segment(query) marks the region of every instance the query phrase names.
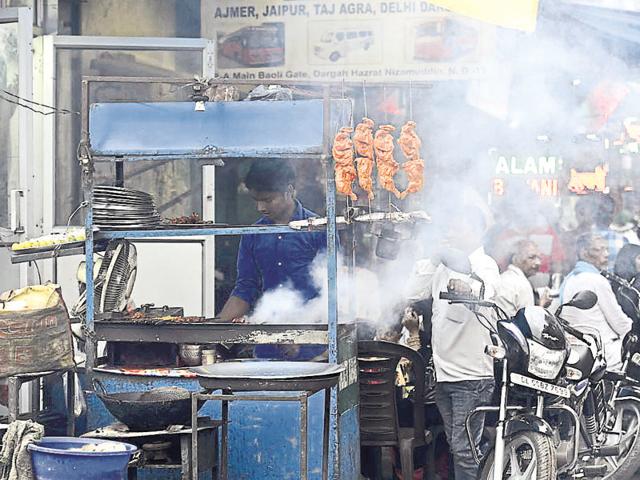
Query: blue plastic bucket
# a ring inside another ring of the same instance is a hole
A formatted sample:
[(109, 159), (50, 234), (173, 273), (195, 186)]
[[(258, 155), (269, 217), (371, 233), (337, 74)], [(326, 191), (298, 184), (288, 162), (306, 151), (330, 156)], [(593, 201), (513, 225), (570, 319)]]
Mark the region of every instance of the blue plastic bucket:
[[(34, 475), (36, 480), (127, 480), (127, 466), (132, 454), (138, 449), (133, 445), (120, 442), (85, 438), (63, 437), (45, 437), (27, 447), (31, 453)], [(127, 449), (123, 451), (103, 452), (81, 451), (76, 450), (88, 444), (104, 444), (102, 443), (116, 444)]]

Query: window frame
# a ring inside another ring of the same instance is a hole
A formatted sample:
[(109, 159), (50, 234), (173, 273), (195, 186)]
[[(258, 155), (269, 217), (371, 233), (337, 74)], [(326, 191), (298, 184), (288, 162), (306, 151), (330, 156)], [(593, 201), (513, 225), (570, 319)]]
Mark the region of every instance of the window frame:
[[(36, 39), (36, 49), (42, 81), (38, 83), (37, 101), (56, 107), (57, 89), (56, 76), (58, 50), (118, 50), (177, 51), (200, 51), (202, 55), (202, 77), (211, 78), (215, 75), (216, 55), (215, 42), (204, 38), (136, 37), (46, 35)], [(42, 178), (47, 179), (42, 186), (42, 227), (47, 233), (64, 231), (67, 226), (55, 224), (56, 123), (55, 116), (51, 115), (40, 120), (39, 133), (42, 163)], [(214, 290), (215, 254), (214, 250), (215, 244), (211, 238), (191, 237), (184, 239), (175, 237), (170, 239), (158, 238), (158, 242), (178, 242), (186, 240), (203, 244), (202, 306), (204, 315), (213, 317), (215, 305)], [(203, 210), (203, 219), (214, 221), (215, 179), (215, 169), (203, 169), (203, 190), (202, 194)], [(46, 262), (43, 274), (46, 278), (56, 278), (56, 262)]]
[[(19, 240), (27, 234), (32, 234), (35, 228), (34, 211), (35, 199), (27, 194), (35, 191), (33, 177), (34, 166), (33, 155), (33, 112), (25, 108), (18, 108), (18, 177), (16, 182), (23, 194), (15, 210), (9, 214), (19, 222), (13, 229), (11, 223), (11, 217), (8, 225), (0, 225), (0, 232), (2, 236), (2, 243), (9, 243)], [(33, 14), (30, 7), (12, 7), (10, 8), (0, 8), (0, 24), (16, 23), (18, 36), (18, 76), (19, 82), (17, 94), (24, 100), (33, 100), (33, 54), (32, 50), (33, 28)], [(22, 278), (21, 283), (25, 284), (26, 278)]]

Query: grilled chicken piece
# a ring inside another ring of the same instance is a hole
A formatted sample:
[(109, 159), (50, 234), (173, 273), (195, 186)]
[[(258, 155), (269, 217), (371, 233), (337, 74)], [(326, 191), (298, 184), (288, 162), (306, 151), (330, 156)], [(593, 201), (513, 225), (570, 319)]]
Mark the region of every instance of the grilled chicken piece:
[(335, 161), (335, 168), (336, 188), (338, 192), (348, 196), (353, 200), (357, 200), (357, 196), (352, 192), (352, 184), (356, 177), (356, 170), (354, 164), (354, 158), (353, 143), (350, 136), (354, 129), (347, 127), (342, 127), (334, 139), (332, 150), (333, 157)]
[(374, 143), (374, 148), (376, 156), (385, 157), (392, 153), (394, 149), (394, 143), (393, 138), (391, 134), (396, 128), (391, 125), (381, 125), (378, 129), (375, 134)]
[(374, 139), (374, 146), (376, 162), (378, 170), (378, 180), (382, 188), (391, 192), (399, 198), (401, 194), (395, 185), (393, 178), (399, 169), (399, 165), (395, 160), (393, 156), (394, 144), (394, 140), (391, 132), (395, 130), (395, 127), (388, 125), (382, 125), (376, 132)]
[(373, 130), (374, 122), (370, 119), (366, 117), (363, 117), (362, 122), (357, 125), (353, 139), (355, 146), (356, 152), (359, 157), (365, 157), (373, 160), (374, 156), (374, 150), (373, 145), (374, 141), (373, 136)]
[(398, 142), (405, 157), (409, 160), (416, 160), (420, 158), (420, 153), (419, 151), (422, 143), (415, 130), (417, 124), (413, 121), (408, 121), (401, 129), (401, 133)]
[(366, 191), (370, 200), (374, 199), (373, 186), (374, 148), (373, 130), (374, 122), (370, 119), (364, 116), (362, 120), (356, 127), (353, 139), (356, 152), (358, 156), (356, 160), (359, 184), (362, 189)]
[(359, 185), (363, 190), (367, 192), (369, 200), (374, 200), (373, 185), (373, 178), (372, 178), (374, 163), (373, 159), (368, 157), (358, 157), (356, 160)]
[(422, 190), (424, 182), (424, 161), (419, 158), (405, 162), (402, 166), (403, 170), (406, 172), (409, 182), (405, 190), (402, 192), (401, 197), (403, 199), (410, 193), (416, 193)]
[(336, 170), (335, 174), (336, 182), (336, 190), (344, 195), (349, 196), (353, 201), (357, 200), (357, 196), (355, 194), (352, 190), (353, 183), (356, 178), (356, 170), (353, 165), (347, 166), (340, 166), (336, 165)]

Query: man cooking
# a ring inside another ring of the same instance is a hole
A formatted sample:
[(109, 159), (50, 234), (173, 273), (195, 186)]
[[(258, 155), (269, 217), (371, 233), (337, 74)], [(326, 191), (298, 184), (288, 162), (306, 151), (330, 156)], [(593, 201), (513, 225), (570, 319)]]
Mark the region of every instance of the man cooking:
[[(326, 232), (305, 232), (292, 234), (251, 234), (242, 236), (237, 259), (237, 278), (235, 286), (229, 298), (218, 316), (221, 322), (239, 322), (250, 312), (263, 293), (280, 288), (292, 289), (299, 293), (306, 302), (319, 294), (318, 287), (314, 284), (310, 274), (311, 264), (318, 254), (326, 249)], [(289, 161), (281, 159), (261, 159), (254, 162), (249, 169), (244, 182), (251, 196), (256, 202), (256, 207), (262, 216), (257, 220), (256, 225), (288, 224), (290, 221), (307, 219), (318, 215), (304, 208), (296, 198), (295, 181), (295, 172)], [(276, 353), (277, 349), (266, 346), (257, 349), (263, 356)]]

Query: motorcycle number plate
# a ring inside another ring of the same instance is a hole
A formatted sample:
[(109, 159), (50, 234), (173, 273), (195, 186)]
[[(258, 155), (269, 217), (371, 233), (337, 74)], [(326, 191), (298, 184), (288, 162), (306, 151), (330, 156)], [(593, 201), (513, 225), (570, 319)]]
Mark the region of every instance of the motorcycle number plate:
[(511, 382), (515, 384), (546, 393), (566, 398), (570, 398), (570, 390), (567, 388), (547, 383), (539, 380), (514, 373), (511, 373)]

